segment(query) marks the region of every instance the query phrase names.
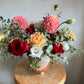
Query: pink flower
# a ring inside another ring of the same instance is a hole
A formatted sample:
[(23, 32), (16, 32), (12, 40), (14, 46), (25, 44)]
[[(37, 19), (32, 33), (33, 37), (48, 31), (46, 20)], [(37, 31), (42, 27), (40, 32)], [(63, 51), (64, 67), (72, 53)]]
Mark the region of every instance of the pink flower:
[(48, 16), (47, 16), (44, 21), (44, 30), (49, 30), (47, 31), (51, 34), (54, 33), (57, 28), (58, 28), (59, 24), (59, 20), (56, 16), (52, 15)]
[(28, 25), (27, 20), (22, 16), (17, 16), (13, 18), (11, 22), (12, 23), (17, 23), (18, 24), (20, 29), (26, 29)]

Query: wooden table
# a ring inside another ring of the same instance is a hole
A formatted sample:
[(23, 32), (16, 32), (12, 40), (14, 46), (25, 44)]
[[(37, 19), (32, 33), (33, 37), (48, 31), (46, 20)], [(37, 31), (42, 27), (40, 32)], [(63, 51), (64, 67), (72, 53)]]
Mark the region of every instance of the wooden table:
[(64, 68), (59, 62), (57, 65), (56, 60), (54, 64), (51, 64), (49, 70), (42, 75), (40, 74), (38, 74), (29, 70), (28, 69), (28, 65), (27, 60), (22, 61), (20, 64), (18, 64), (15, 70), (14, 75), (15, 84), (64, 84), (66, 79), (66, 73)]

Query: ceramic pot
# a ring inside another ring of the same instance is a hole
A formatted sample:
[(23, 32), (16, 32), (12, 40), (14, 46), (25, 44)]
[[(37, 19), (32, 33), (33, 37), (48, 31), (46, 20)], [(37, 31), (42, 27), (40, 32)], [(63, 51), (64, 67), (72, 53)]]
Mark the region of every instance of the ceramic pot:
[[(42, 60), (37, 63), (37, 66), (40, 66), (40, 68), (37, 68), (35, 72), (35, 70), (32, 70), (36, 73), (42, 73), (48, 70), (50, 66), (50, 58), (47, 56), (42, 56), (41, 59)], [(31, 60), (33, 61), (32, 58)]]

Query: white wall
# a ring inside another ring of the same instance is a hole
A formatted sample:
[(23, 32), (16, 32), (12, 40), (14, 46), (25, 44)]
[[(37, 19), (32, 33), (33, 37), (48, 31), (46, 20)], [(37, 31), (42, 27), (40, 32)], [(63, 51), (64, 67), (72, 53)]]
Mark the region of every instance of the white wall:
[[(72, 29), (75, 33), (77, 37), (77, 39), (76, 43), (73, 44), (77, 47), (77, 48), (81, 46), (83, 47), (84, 37), (83, 38), (84, 34), (83, 35), (84, 31), (84, 28), (83, 30), (84, 22), (84, 11), (83, 7), (84, 9), (83, 3), (84, 5), (84, 0), (0, 0), (0, 16), (4, 16), (6, 18), (13, 18), (14, 16), (21, 15), (25, 17), (28, 21), (33, 20), (37, 21), (40, 20), (41, 20), (45, 13), (50, 12), (50, 11), (53, 7), (54, 4), (59, 4), (60, 9), (62, 12), (62, 17), (60, 18), (60, 22), (64, 21), (68, 18), (73, 18), (77, 20), (77, 23), (70, 26), (74, 27)], [(69, 53), (68, 55), (69, 65), (64, 64), (66, 63), (61, 62), (64, 66), (66, 70), (67, 74), (67, 79), (66, 84), (83, 84), (82, 81), (84, 80), (83, 75), (82, 73), (84, 69), (81, 67), (84, 67), (83, 64), (84, 66), (83, 59), (84, 57), (83, 56), (77, 57), (72, 57)], [(0, 64), (0, 84), (14, 84), (13, 77), (13, 73), (16, 65), (22, 60), (23, 60), (22, 58), (18, 58), (15, 62), (13, 62), (9, 59), (7, 62), (1, 63)]]

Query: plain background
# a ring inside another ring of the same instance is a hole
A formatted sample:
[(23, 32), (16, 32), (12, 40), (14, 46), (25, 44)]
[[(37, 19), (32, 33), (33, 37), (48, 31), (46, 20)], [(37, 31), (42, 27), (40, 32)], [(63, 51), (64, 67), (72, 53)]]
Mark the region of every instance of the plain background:
[[(76, 19), (77, 22), (75, 24), (71, 25), (68, 26), (73, 28), (72, 29), (76, 35), (77, 36), (77, 40), (74, 44), (73, 42), (74, 47), (75, 45), (78, 49), (81, 45), (83, 49), (83, 47), (84, 39), (83, 41), (84, 37), (84, 0), (0, 0), (0, 16), (4, 16), (6, 18), (11, 18), (11, 19), (15, 16), (16, 16), (20, 15), (25, 17), (29, 21), (33, 20), (37, 21), (42, 20), (42, 17), (45, 16), (45, 13), (50, 12), (54, 8), (52, 7), (56, 4), (59, 4), (60, 10), (61, 11), (57, 11), (59, 12), (62, 11), (62, 16), (61, 14), (60, 22), (67, 20), (69, 17), (69, 19), (72, 18)], [(67, 73), (67, 77), (66, 84), (84, 84), (84, 76), (83, 78), (84, 74), (83, 75), (84, 67), (83, 69), (84, 65), (83, 59), (84, 61), (84, 56), (80, 55), (82, 56), (73, 57), (71, 54), (64, 54), (68, 56), (69, 65), (66, 64), (61, 61), (60, 61), (63, 65), (65, 68)], [(11, 58), (11, 56), (6, 62), (0, 63), (0, 84), (14, 84), (13, 75), (14, 70), (17, 64), (22, 60), (24, 59), (22, 58), (18, 58), (14, 63), (11, 59), (10, 61)], [(55, 16), (57, 13), (57, 12), (54, 12)], [(68, 25), (63, 25), (66, 26)], [(25, 60), (25, 57), (24, 58)]]

